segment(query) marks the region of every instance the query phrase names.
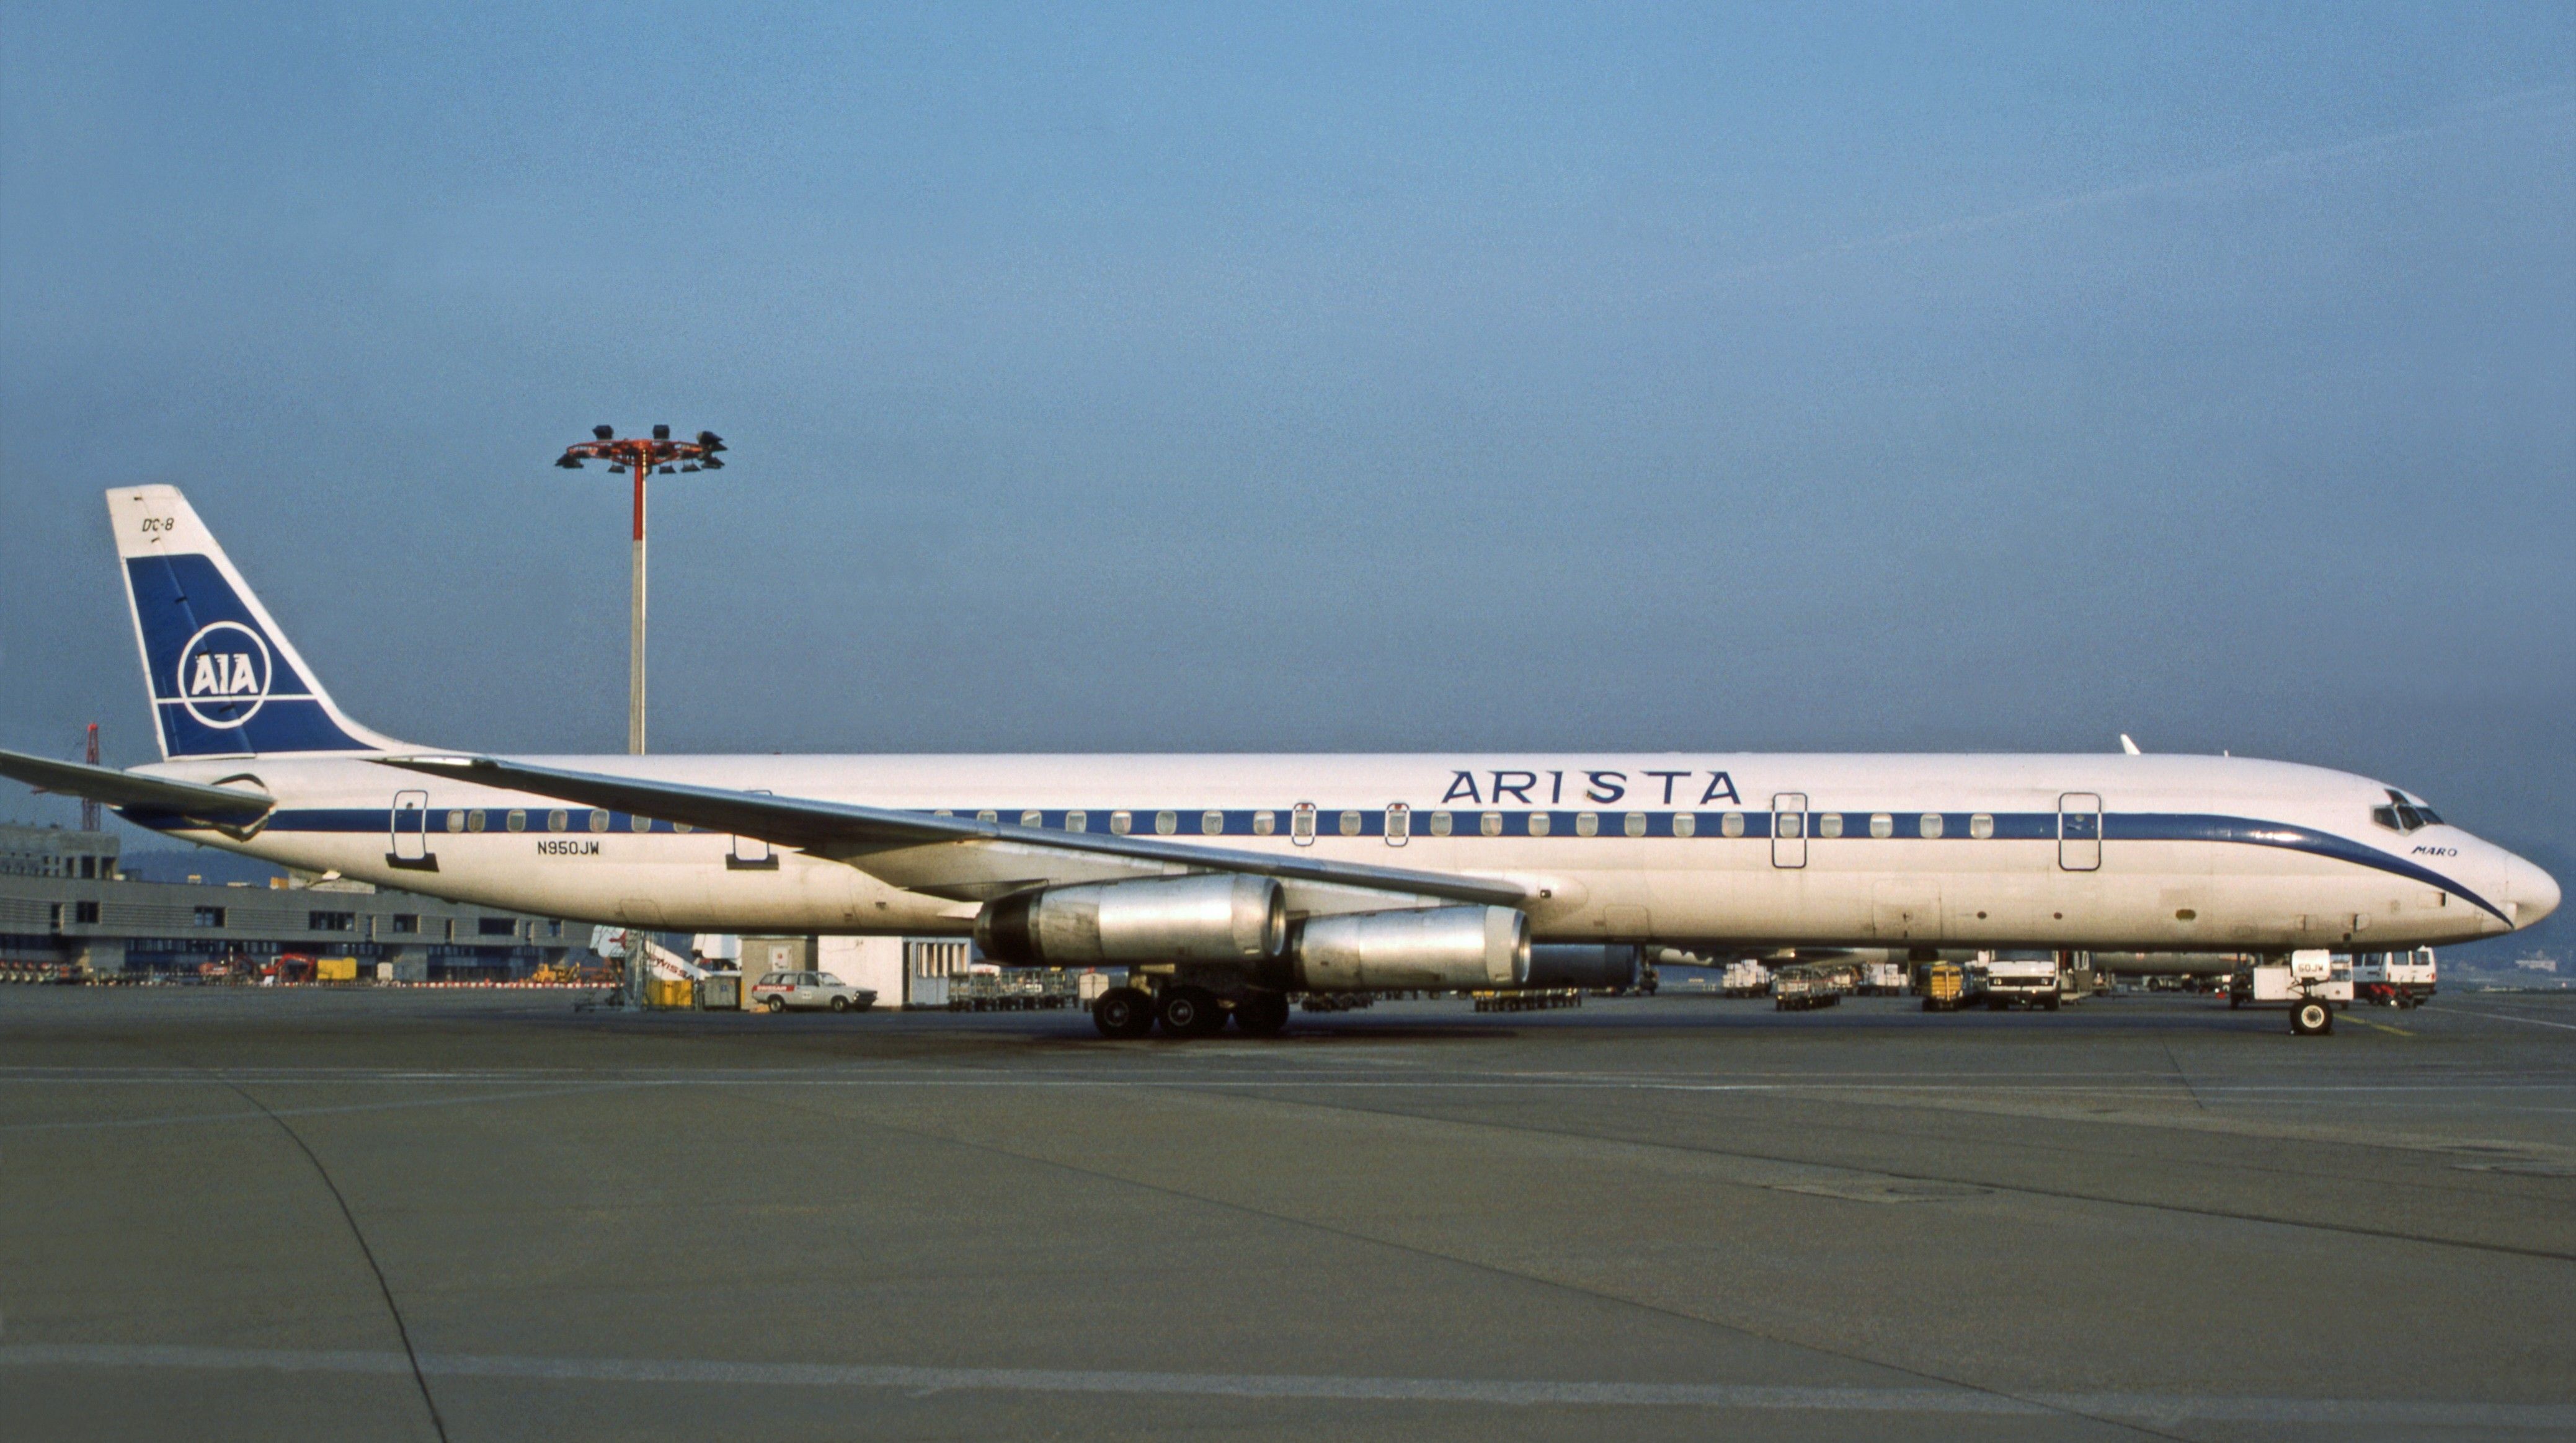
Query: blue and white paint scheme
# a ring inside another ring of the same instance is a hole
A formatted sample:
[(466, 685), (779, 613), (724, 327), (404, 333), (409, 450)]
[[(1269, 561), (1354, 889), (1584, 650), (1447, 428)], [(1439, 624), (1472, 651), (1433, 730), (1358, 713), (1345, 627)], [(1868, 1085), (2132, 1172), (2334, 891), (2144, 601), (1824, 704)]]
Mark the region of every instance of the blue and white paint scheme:
[[(176, 488), (142, 485), (108, 494), (165, 761), (122, 773), (8, 755), (0, 772), (112, 802), (140, 824), (275, 862), (439, 896), (577, 919), (709, 932), (968, 933), (1006, 902), (1070, 888), (1093, 901), (1127, 883), (1233, 876), (1274, 888), (1287, 923), (1416, 909), (1508, 908), (1537, 943), (2009, 947), (2271, 952), (2345, 944), (2385, 949), (2460, 942), (2531, 926), (2557, 906), (2560, 889), (2538, 866), (2443, 821), (2418, 796), (2369, 778), (2281, 761), (2160, 755), (1541, 754), (479, 757), (410, 746), (361, 727), (338, 708)], [(1111, 947), (1113, 906), (1080, 945)]]

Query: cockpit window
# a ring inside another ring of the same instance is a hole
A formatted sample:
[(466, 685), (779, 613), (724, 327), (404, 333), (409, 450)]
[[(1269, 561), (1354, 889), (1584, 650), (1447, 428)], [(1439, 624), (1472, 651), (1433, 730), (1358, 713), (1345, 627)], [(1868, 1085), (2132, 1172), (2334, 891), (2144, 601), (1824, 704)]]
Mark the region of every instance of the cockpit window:
[(2403, 833), (2410, 833), (2425, 826), (2443, 824), (2439, 816), (2430, 808), (2411, 801), (2394, 789), (2387, 789), (2388, 804), (2374, 807), (2371, 813), (2373, 821), (2379, 825)]

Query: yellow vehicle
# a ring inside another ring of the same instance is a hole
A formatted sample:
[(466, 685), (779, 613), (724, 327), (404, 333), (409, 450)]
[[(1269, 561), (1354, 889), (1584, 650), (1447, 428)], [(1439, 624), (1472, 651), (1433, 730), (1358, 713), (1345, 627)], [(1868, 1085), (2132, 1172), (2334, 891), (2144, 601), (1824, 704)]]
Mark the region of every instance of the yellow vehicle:
[(1946, 961), (1936, 961), (1926, 966), (1923, 987), (1923, 1010), (1928, 1011), (1956, 1011), (1960, 1006), (1966, 992), (1966, 973), (1962, 964)]

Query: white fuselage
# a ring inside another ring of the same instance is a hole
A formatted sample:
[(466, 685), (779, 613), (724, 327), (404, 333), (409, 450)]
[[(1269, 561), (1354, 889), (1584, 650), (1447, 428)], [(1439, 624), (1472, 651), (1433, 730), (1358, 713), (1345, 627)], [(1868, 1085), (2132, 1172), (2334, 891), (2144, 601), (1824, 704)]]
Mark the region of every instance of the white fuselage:
[[(2372, 822), (2389, 791), (2358, 775), (2255, 759), (2128, 755), (1184, 755), (534, 757), (539, 765), (813, 799), (1111, 831), (1400, 867), (1509, 879), (1524, 886), (1536, 939), (1848, 945), (1978, 945), (2197, 951), (2440, 944), (2507, 932), (2556, 905), (2556, 885), (2529, 863), (2447, 824), (2403, 832)], [(143, 771), (203, 782), (249, 777), (280, 801), (268, 824), (242, 839), (187, 827), (174, 833), (292, 866), (450, 898), (565, 918), (688, 930), (807, 933), (965, 933), (976, 906), (906, 890), (845, 862), (586, 809), (531, 795), (418, 777), (356, 757), (269, 756), (165, 763)], [(1310, 913), (1387, 905), (1325, 888), (1289, 888), (1291, 909)], [(1312, 840), (1297, 837), (1300, 803), (1312, 805)]]

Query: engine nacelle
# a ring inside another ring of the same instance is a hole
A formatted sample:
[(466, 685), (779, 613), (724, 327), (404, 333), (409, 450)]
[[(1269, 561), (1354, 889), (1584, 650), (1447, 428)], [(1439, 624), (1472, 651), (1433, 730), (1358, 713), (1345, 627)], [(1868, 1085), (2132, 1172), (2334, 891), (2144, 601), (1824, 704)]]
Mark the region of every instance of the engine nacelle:
[(1633, 944), (1540, 944), (1530, 948), (1530, 963), (1525, 985), (1532, 988), (1562, 988), (1624, 990), (1637, 983), (1641, 949)]
[(978, 916), (974, 935), (985, 956), (997, 963), (1052, 966), (1189, 961), (1251, 963), (1278, 957), (1285, 945), (1287, 928), (1284, 896), (1273, 879), (1226, 874), (1065, 886), (1011, 896), (987, 904)]
[(1531, 962), (1527, 915), (1505, 907), (1460, 906), (1413, 910), (1396, 910), (1317, 917), (1304, 922), (1295, 957), (1296, 986), (1320, 992), (1415, 988), (1518, 987), (1528, 978)]

